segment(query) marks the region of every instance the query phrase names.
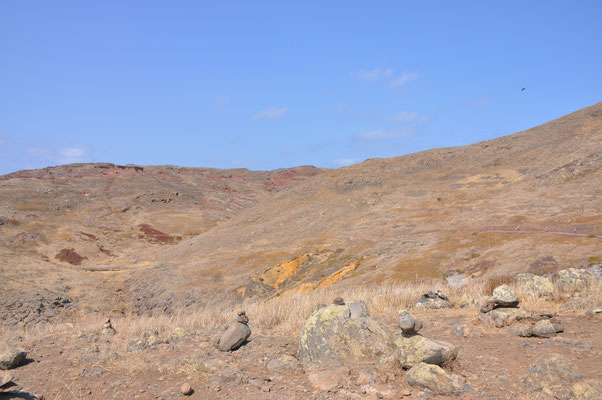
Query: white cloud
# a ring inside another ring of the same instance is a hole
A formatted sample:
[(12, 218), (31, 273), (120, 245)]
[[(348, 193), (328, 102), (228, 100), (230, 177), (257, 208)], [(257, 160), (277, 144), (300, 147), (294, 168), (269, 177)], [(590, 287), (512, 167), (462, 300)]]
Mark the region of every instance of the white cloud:
[(268, 120), (280, 118), (284, 116), (287, 113), (288, 109), (284, 107), (272, 107), (258, 112), (252, 115), (252, 119), (259, 120)]
[(230, 100), (230, 96), (215, 96), (213, 100), (215, 106), (219, 108), (225, 106), (228, 101)]
[(414, 72), (410, 73), (405, 72), (399, 76), (396, 75), (393, 68), (385, 68), (380, 67), (369, 70), (359, 70), (351, 73), (350, 76), (355, 79), (369, 82), (388, 81), (388, 87), (401, 87), (417, 79), (420, 75)]
[(390, 86), (394, 87), (398, 87), (403, 86), (409, 83), (418, 79), (419, 75), (418, 73), (403, 73), (402, 75), (394, 79), (390, 82)]
[(415, 113), (408, 112), (404, 111), (401, 111), (396, 114), (391, 118), (393, 121), (407, 123), (424, 123), (429, 121), (426, 117), (418, 115)]
[(344, 159), (340, 159), (334, 160), (334, 164), (341, 166), (346, 166), (357, 162), (357, 159), (353, 158), (346, 158)]
[(64, 164), (84, 162), (88, 161), (87, 150), (81, 146), (66, 146), (68, 147), (56, 148), (32, 147), (26, 149), (26, 151), (29, 156), (44, 162), (50, 162)]
[(360, 132), (357, 136), (357, 138), (367, 141), (397, 139), (408, 138), (412, 136), (412, 133), (406, 130), (394, 130), (382, 128), (378, 128), (370, 131)]
[(385, 78), (389, 78), (393, 76), (393, 68), (375, 68), (371, 70), (361, 70), (351, 73), (351, 77), (355, 79), (368, 81), (371, 82), (379, 80)]

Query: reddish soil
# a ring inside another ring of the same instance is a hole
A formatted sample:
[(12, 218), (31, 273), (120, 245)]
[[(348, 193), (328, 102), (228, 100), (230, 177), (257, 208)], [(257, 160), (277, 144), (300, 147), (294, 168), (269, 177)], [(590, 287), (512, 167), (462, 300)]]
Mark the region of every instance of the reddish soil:
[(55, 257), (55, 258), (61, 261), (69, 263), (73, 265), (80, 265), (83, 260), (88, 258), (80, 256), (75, 250), (76, 249), (69, 249), (63, 248)]
[(174, 238), (158, 230), (153, 228), (147, 224), (140, 224), (139, 228), (146, 236), (148, 240), (160, 242), (158, 243), (170, 244), (174, 242)]
[(82, 235), (87, 237), (94, 241), (97, 241), (98, 239), (98, 237), (92, 234), (86, 233), (82, 231), (78, 232)]

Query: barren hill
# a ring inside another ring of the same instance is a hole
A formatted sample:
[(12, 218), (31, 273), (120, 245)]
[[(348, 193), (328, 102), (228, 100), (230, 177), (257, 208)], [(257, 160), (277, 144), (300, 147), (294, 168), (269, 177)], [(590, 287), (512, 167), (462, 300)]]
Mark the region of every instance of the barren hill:
[[(359, 164), (327, 172), (281, 192), (267, 203), (260, 204), (211, 230), (173, 247), (155, 253), (157, 266), (131, 274), (126, 286), (134, 298), (144, 302), (151, 297), (163, 307), (196, 299), (263, 297), (294, 293), (304, 293), (329, 285), (358, 285), (449, 274), (456, 271), (475, 276), (485, 273), (542, 272), (599, 261), (602, 248), (602, 102), (547, 123), (516, 134), (462, 147), (437, 149), (390, 159), (372, 159)], [(141, 287), (138, 283), (143, 274), (147, 278)], [(140, 292), (154, 294), (140, 297)]]
[(81, 164), (18, 172), (0, 177), (0, 254), (3, 292), (25, 297), (42, 296), (45, 301), (59, 295), (75, 300), (81, 309), (131, 311), (175, 311), (178, 307), (304, 293), (332, 285), (345, 286), (398, 281), (460, 272), (467, 276), (527, 271), (540, 272), (596, 262), (602, 254), (602, 102), (529, 130), (464, 147), (437, 149), (390, 159), (374, 159), (333, 171), (307, 167), (265, 172), (160, 166), (145, 167), (104, 164)]
[[(116, 281), (108, 272), (147, 265), (146, 254), (151, 248), (169, 246), (204, 232), (269, 198), (279, 191), (325, 170), (312, 167), (303, 167), (263, 172), (255, 172), (244, 169), (226, 170), (164, 166), (123, 166), (105, 163), (101, 164), (77, 164), (16, 172), (0, 177), (0, 266), (2, 295), (0, 301), (4, 305), (41, 297), (44, 304), (59, 295), (74, 299), (83, 299), (95, 309), (100, 305), (112, 304)], [(11, 315), (18, 311), (13, 305), (7, 309)], [(88, 271), (101, 272), (99, 276)]]

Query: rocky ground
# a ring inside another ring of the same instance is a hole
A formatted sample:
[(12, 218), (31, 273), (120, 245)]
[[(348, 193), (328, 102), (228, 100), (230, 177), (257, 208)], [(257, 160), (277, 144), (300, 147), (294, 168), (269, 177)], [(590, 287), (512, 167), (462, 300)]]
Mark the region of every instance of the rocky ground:
[[(19, 367), (8, 370), (13, 378), (0, 398), (17, 398), (19, 391), (48, 399), (161, 399), (176, 398), (323, 399), (438, 398), (599, 399), (602, 394), (601, 379), (602, 352), (601, 307), (591, 307), (599, 298), (600, 283), (592, 272), (601, 270), (597, 267), (589, 270), (571, 270), (572, 275), (554, 281), (552, 296), (538, 298), (541, 289), (515, 282), (494, 289), (492, 298), (458, 299), (435, 290), (412, 298), (414, 306), (401, 313), (399, 322), (396, 313), (373, 315), (362, 300), (346, 301), (339, 297), (333, 305), (316, 305), (299, 332), (282, 332), (274, 324), (274, 332), (255, 323), (253, 313), (237, 317), (234, 312), (228, 324), (207, 329), (190, 329), (177, 326), (143, 326), (132, 335), (127, 326), (137, 321), (127, 319), (90, 325), (66, 323), (49, 327), (42, 333), (13, 334), (9, 339), (12, 345), (26, 349), (27, 357)], [(560, 332), (521, 337), (514, 328), (541, 320), (554, 320), (562, 325)], [(240, 347), (231, 340), (234, 351), (220, 351), (218, 342), (225, 343), (235, 325), (247, 325), (253, 332)], [(510, 320), (501, 326), (481, 316), (510, 309), (518, 310), (524, 316), (516, 320)], [(489, 300), (494, 302), (493, 311), (487, 309)], [(413, 321), (409, 328), (407, 318)], [(566, 296), (560, 297), (561, 288)]]

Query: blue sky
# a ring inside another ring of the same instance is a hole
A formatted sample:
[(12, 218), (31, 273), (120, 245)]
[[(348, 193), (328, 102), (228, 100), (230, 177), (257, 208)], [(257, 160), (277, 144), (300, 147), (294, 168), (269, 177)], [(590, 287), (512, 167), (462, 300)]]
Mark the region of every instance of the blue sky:
[(390, 157), (437, 147), (462, 145), (520, 131), (602, 100), (602, 1), (305, 1), (301, 2), (265, 1), (45, 1), (0, 1), (0, 173), (74, 162), (100, 162), (246, 168), (260, 170), (311, 164), (324, 167), (336, 167), (376, 157)]

